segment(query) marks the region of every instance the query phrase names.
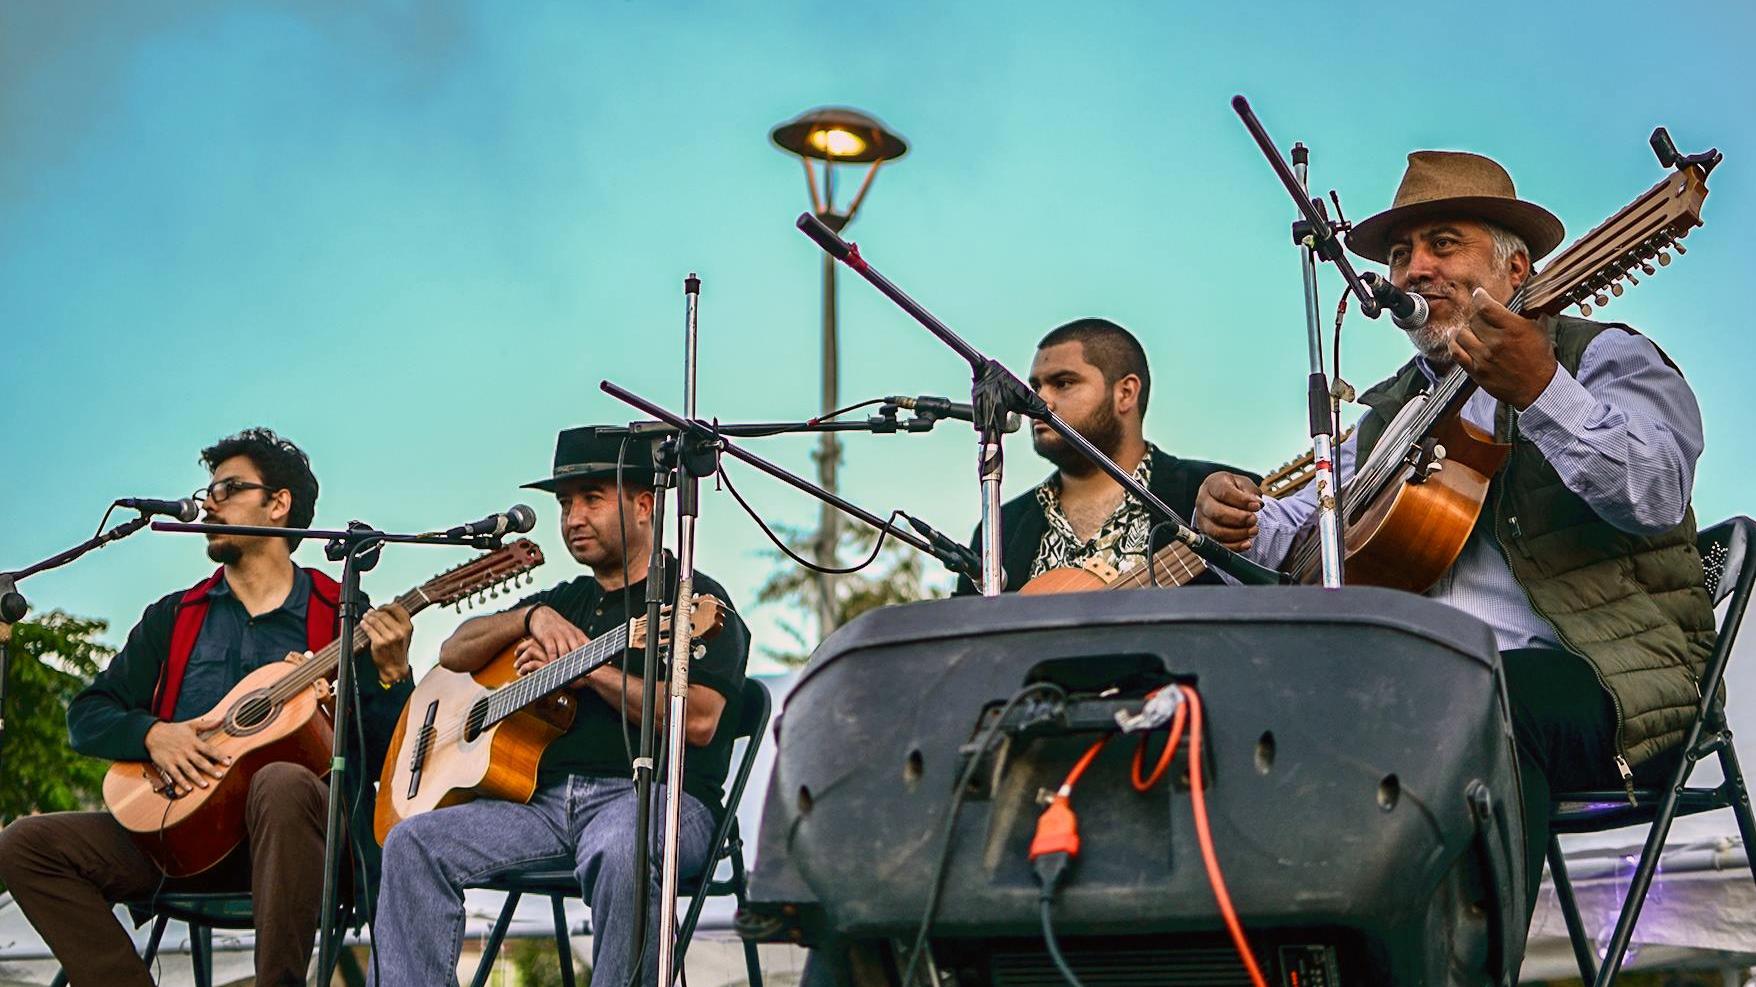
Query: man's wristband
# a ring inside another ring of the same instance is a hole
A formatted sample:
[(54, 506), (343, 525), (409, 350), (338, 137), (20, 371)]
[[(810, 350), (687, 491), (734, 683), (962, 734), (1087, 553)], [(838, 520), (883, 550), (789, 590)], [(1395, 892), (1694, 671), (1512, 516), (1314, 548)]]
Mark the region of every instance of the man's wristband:
[(530, 637), (532, 632), (531, 626), (532, 620), (536, 612), (541, 609), (548, 606), (546, 603), (538, 603), (528, 608), (524, 619), (523, 628), (524, 637)]

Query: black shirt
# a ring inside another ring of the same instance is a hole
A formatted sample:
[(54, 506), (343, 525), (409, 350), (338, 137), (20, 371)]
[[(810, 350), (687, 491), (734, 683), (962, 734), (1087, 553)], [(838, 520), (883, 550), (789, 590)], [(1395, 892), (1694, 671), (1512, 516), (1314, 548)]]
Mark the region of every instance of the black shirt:
[[(705, 686), (727, 698), (714, 738), (705, 747), (688, 746), (684, 768), (684, 789), (718, 815), (731, 754), (749, 647), (748, 630), (732, 608), (728, 593), (718, 582), (698, 571), (694, 578), (695, 593), (715, 596), (727, 609), (724, 626), (705, 646), (705, 653), (690, 662), (690, 684)], [(590, 688), (579, 690), (580, 700), (572, 727), (548, 746), (539, 765), (538, 785), (557, 784), (569, 775), (631, 777), (632, 766), (625, 740), (638, 744), (638, 730), (624, 734), (624, 716)], [(545, 603), (593, 639), (614, 631), (630, 612), (636, 619), (644, 613), (645, 579), (607, 594), (589, 573), (521, 600), (514, 609)], [(629, 688), (636, 689), (632, 677), (645, 675), (645, 651), (631, 650), (612, 662), (612, 667), (625, 668), (631, 678)], [(674, 595), (678, 575), (675, 562), (666, 566), (668, 598)]]
[(209, 608), (188, 661), (172, 721), (191, 720), (211, 710), (245, 676), (263, 666), (284, 660), (288, 654), (307, 651), (308, 634), (306, 621), (311, 582), (309, 574), (295, 565), (292, 586), (283, 602), (275, 609), (253, 617), (229, 587), (228, 579), (222, 577), (207, 593)]

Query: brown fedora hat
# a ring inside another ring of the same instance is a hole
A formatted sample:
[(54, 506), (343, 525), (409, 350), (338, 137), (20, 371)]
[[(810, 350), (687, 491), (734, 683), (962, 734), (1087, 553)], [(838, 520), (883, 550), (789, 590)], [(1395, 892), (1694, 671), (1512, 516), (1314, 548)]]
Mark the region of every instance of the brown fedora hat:
[(1520, 236), (1530, 249), (1532, 262), (1550, 253), (1565, 238), (1562, 222), (1544, 208), (1518, 198), (1511, 178), (1503, 167), (1487, 157), (1473, 153), (1424, 150), (1408, 154), (1408, 165), (1391, 207), (1354, 225), (1345, 237), (1348, 248), (1364, 258), (1387, 264), (1392, 232), (1411, 222), (1449, 217), (1478, 219), (1498, 225)]

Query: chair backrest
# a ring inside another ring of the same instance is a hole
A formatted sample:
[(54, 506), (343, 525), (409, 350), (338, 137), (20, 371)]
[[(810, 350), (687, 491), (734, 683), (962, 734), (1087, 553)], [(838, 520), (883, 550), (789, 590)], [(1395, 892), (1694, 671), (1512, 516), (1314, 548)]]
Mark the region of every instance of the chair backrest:
[(767, 687), (754, 677), (746, 677), (738, 702), (738, 716), (733, 739), (747, 741), (727, 779), (723, 803), (724, 812), (712, 838), (710, 855), (699, 878), (703, 886), (710, 882), (719, 863), (739, 847), (739, 841), (734, 838), (737, 832), (737, 813), (771, 715), (772, 699)]
[(1717, 699), (1726, 666), (1756, 581), (1756, 565), (1750, 554), (1756, 546), (1756, 520), (1740, 514), (1698, 533), (1697, 543), (1702, 559), (1706, 589), (1715, 608), (1730, 600), (1724, 617), (1721, 621), (1713, 652), (1701, 684), (1708, 695)]
[(733, 739), (744, 739), (746, 744), (734, 770), (728, 778), (724, 804), (726, 823), (722, 823), (714, 845), (716, 851), (715, 860), (724, 848), (724, 837), (729, 831), (727, 823), (735, 824), (736, 812), (744, 792), (771, 715), (772, 699), (767, 686), (756, 678), (746, 677), (739, 699), (738, 719)]

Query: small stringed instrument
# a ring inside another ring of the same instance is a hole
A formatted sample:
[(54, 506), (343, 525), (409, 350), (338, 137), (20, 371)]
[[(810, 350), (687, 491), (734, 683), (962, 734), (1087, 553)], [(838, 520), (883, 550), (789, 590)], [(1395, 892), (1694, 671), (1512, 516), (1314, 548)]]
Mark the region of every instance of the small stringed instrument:
[[(1426, 591), (1455, 562), (1482, 510), (1491, 479), (1508, 457), (1511, 448), (1462, 418), (1460, 412), (1476, 386), (1462, 369), (1454, 367), (1429, 393), (1410, 401), (1388, 426), (1367, 460), (1343, 487), (1344, 570), (1347, 583)], [(1661, 127), (1650, 138), (1661, 165), (1677, 170), (1559, 254), (1515, 293), (1506, 307), (1525, 316), (1556, 315), (1577, 304), (1583, 316), (1624, 292), (1622, 281), (1637, 284), (1636, 269), (1647, 275), (1670, 262), (1669, 251), (1687, 253), (1679, 240), (1700, 224), (1708, 174), (1721, 158), (1717, 151), (1683, 157)], [(1300, 582), (1320, 581), (1318, 544), (1309, 523), (1289, 552), (1285, 569)]]
[[(1146, 564), (1130, 570), (1124, 575), (1109, 565), (1093, 560), (1082, 566), (1060, 568), (1047, 571), (1027, 582), (1018, 592), (1023, 595), (1083, 592), (1100, 590), (1183, 586), (1206, 571), (1206, 563), (1180, 542), (1172, 541), (1152, 555)], [(1264, 476), (1260, 489), (1264, 496), (1280, 498), (1295, 493), (1315, 478), (1313, 452), (1307, 450)], [(1335, 441), (1338, 445), (1354, 430), (1350, 425)]]
[[(255, 772), (267, 764), (286, 761), (303, 765), (321, 777), (329, 775), (334, 739), (323, 686), (340, 664), (340, 642), (336, 641), (307, 658), (269, 664), (244, 677), (200, 722), (211, 724), (197, 733), (232, 762), (220, 765), (221, 775), (205, 788), (181, 791), (149, 761), (113, 763), (102, 784), (105, 805), (147, 855), (170, 877), (198, 874), (219, 863), (243, 841), (245, 799)], [(444, 573), (396, 598), (411, 616), (433, 605), (457, 604), (520, 578), (544, 561), (535, 543), (521, 539)], [(356, 635), (355, 653), (367, 648), (366, 635)]]
[[(374, 824), (375, 834), (381, 845), (397, 822), (420, 813), (485, 796), (524, 803), (534, 794), (538, 765), (547, 746), (570, 727), (577, 711), (577, 699), (566, 690), (571, 683), (628, 650), (645, 647), (646, 623), (644, 615), (521, 677), (515, 667), (516, 642), (473, 673), (456, 672), (438, 665), (423, 677), (402, 713), (382, 770)], [(724, 609), (715, 596), (697, 594), (691, 620), (693, 640), (704, 643), (724, 626)], [(661, 617), (661, 641), (668, 637), (670, 620), (668, 606)], [(410, 731), (411, 718), (419, 726)]]

